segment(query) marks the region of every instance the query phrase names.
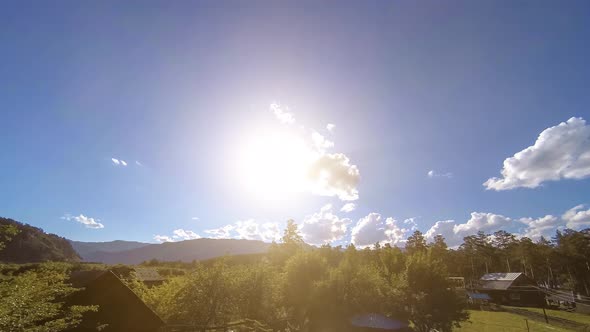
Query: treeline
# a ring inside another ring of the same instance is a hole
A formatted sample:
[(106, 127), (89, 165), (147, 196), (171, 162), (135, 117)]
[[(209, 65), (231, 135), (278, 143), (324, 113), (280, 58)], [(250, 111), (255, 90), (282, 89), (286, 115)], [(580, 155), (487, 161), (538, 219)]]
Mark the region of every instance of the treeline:
[[(191, 270), (185, 274), (170, 278), (164, 285), (148, 288), (136, 280), (129, 281), (130, 287), (169, 324), (183, 324), (197, 326), (221, 326), (238, 319), (252, 319), (276, 329), (278, 324), (289, 324), (291, 330), (306, 331), (331, 330), (346, 330), (346, 325), (355, 314), (380, 313), (398, 320), (411, 322), (416, 331), (425, 332), (433, 329), (450, 332), (453, 327), (468, 318), (463, 298), (457, 294), (448, 280), (447, 268), (432, 248), (404, 253), (399, 248), (388, 246), (380, 247), (376, 250), (358, 250), (352, 246), (343, 249), (326, 246), (313, 250), (304, 244), (295, 224), (290, 221), (281, 244), (274, 244), (267, 255), (254, 262), (250, 256), (243, 265), (239, 260), (219, 259), (214, 263), (191, 265)], [(157, 261), (145, 265), (157, 266)]]
[[(457, 250), (446, 250), (446, 244), (441, 236), (436, 236), (433, 243), (428, 245), (422, 240), (417, 241), (420, 246), (428, 246), (437, 252), (437, 256), (443, 260), (450, 274), (465, 277), (466, 281), (476, 280), (485, 273), (500, 272), (522, 272), (542, 286), (550, 288), (559, 288), (572, 290), (590, 297), (590, 229), (579, 231), (568, 229), (561, 231), (557, 231), (555, 236), (551, 239), (541, 237), (539, 241), (534, 241), (527, 237), (519, 238), (512, 234), (502, 230), (491, 234), (480, 232), (475, 235), (465, 237), (463, 242)], [(411, 237), (422, 238), (421, 234), (417, 232)], [(410, 242), (407, 250), (413, 250)]]
[(80, 258), (67, 239), (54, 234), (45, 233), (42, 229), (18, 222), (14, 220), (0, 217), (0, 262), (23, 263), (51, 261), (64, 261), (75, 262), (80, 260)]

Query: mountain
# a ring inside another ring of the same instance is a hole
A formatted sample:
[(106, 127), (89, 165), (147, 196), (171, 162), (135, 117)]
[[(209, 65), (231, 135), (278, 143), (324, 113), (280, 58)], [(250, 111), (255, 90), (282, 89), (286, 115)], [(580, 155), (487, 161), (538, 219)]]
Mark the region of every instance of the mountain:
[(73, 248), (68, 240), (57, 235), (45, 233), (42, 229), (18, 222), (14, 220), (0, 217), (0, 226), (13, 226), (17, 228), (19, 232), (10, 240), (6, 242), (6, 247), (0, 251), (0, 262), (21, 263), (52, 261), (67, 261), (72, 262), (81, 260), (79, 256)]
[(161, 261), (179, 261), (190, 262), (194, 260), (204, 260), (225, 255), (235, 255), (264, 253), (268, 251), (270, 244), (261, 241), (236, 239), (196, 239), (177, 242), (169, 242), (158, 244), (151, 244), (140, 247), (122, 251), (100, 251), (89, 253), (84, 256), (84, 261), (100, 262), (108, 264), (136, 264), (153, 259)]
[(99, 252), (107, 253), (112, 252), (118, 252), (130, 250), (144, 247), (150, 245), (149, 243), (138, 242), (134, 241), (124, 241), (120, 240), (105, 242), (91, 242), (71, 241), (70, 239), (70, 243), (74, 249), (80, 256), (84, 261), (92, 261), (94, 256)]

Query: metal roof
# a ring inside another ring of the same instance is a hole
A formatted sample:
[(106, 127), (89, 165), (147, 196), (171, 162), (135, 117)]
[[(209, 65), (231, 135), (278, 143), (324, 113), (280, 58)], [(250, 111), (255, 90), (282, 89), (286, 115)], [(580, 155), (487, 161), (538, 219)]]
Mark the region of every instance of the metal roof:
[(491, 300), (491, 298), (488, 294), (482, 293), (477, 293), (467, 292), (468, 296), (472, 299), (490, 300)]
[(408, 324), (404, 322), (389, 318), (383, 315), (375, 313), (371, 313), (369, 314), (359, 315), (352, 317), (351, 322), (353, 326), (359, 327), (375, 329), (390, 330), (399, 330), (407, 328)]
[(519, 273), (490, 273), (483, 275), (480, 279), (480, 280), (485, 281), (513, 281), (517, 279), (523, 273), (517, 272)]

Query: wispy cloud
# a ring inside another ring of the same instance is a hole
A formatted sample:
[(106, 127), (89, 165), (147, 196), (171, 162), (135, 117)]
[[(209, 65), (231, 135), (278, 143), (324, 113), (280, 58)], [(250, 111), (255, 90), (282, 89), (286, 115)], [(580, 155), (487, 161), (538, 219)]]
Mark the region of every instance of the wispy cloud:
[(127, 162), (121, 159), (113, 158), (111, 158), (112, 163), (117, 166), (126, 166), (128, 165)]
[(95, 229), (99, 229), (104, 228), (103, 224), (99, 222), (100, 220), (85, 216), (81, 214), (77, 216), (73, 216), (69, 214), (63, 214), (65, 215), (61, 217), (61, 219), (70, 221), (74, 221), (82, 224), (87, 228)]
[(287, 124), (291, 124), (295, 123), (295, 119), (293, 114), (290, 112), (288, 107), (283, 107), (279, 104), (277, 103), (273, 103), (270, 105), (270, 109), (281, 123)]
[(330, 133), (334, 133), (333, 132), (336, 126), (334, 124), (330, 123), (329, 122), (326, 126), (326, 128)]
[(430, 170), (427, 172), (427, 176), (430, 178), (435, 178), (440, 177), (451, 178), (453, 177), (453, 173), (449, 172), (445, 173), (441, 173), (434, 170)]
[(192, 217), (191, 220), (195, 220), (196, 221), (200, 219), (199, 217)]

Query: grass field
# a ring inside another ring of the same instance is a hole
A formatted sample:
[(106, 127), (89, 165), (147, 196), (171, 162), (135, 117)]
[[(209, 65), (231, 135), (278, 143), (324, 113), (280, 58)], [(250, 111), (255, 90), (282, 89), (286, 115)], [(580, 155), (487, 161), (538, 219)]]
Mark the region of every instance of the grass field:
[[(590, 315), (588, 315), (577, 313), (572, 313), (564, 311), (546, 309), (547, 315), (566, 319), (584, 324), (590, 325)], [(525, 309), (530, 311), (539, 313), (543, 314), (543, 310), (540, 308), (523, 308), (519, 307), (519, 309)]]
[[(525, 319), (521, 316), (505, 312), (477, 311), (470, 311), (470, 317), (469, 322), (464, 323), (462, 327), (454, 329), (454, 332), (474, 332), (478, 331), (483, 332), (522, 332), (527, 330)], [(569, 330), (564, 329), (529, 320), (528, 321), (530, 332), (564, 332)]]

